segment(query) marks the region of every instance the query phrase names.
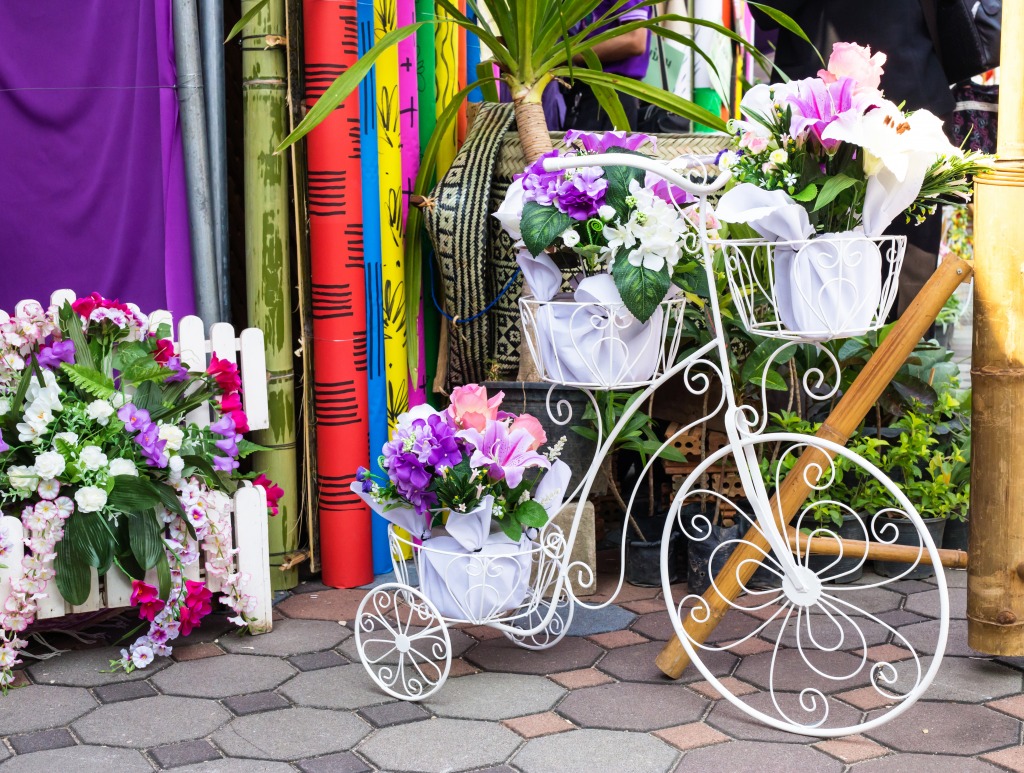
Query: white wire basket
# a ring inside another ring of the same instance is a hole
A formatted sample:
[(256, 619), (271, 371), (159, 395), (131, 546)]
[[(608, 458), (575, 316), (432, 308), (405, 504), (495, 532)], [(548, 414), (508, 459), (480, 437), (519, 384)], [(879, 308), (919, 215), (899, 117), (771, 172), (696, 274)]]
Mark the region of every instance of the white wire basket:
[(758, 239), (708, 241), (711, 252), (722, 251), (731, 293), (739, 319), (748, 332), (764, 337), (798, 341), (818, 342), (861, 335), (884, 326), (897, 294), (900, 274), (906, 247), (906, 236), (869, 237), (853, 232), (838, 234), (824, 234), (813, 239), (770, 242)]
[(685, 306), (685, 296), (663, 301), (648, 321), (641, 324), (621, 302), (579, 302), (566, 295), (547, 301), (541, 301), (532, 296), (524, 296), (519, 300), (523, 335), (542, 380), (567, 386), (594, 389), (626, 389), (648, 386), (674, 365), (679, 348), (682, 328), (680, 324)]

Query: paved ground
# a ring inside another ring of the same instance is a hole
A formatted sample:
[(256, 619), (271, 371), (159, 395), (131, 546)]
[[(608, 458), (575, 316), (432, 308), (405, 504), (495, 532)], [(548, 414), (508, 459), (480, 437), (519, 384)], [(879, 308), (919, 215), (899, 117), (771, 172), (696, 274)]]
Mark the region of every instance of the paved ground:
[[(175, 658), (129, 676), (101, 673), (115, 648), (76, 649), (29, 667), (23, 686), (0, 701), (0, 773), (67, 771), (109, 773), (166, 769), (236, 773), (486, 770), (495, 773), (728, 771), (835, 773), (1024, 771), (1022, 739), (1024, 660), (993, 660), (966, 648), (964, 573), (951, 573), (953, 622), (947, 659), (929, 695), (905, 715), (865, 737), (820, 742), (771, 730), (744, 719), (692, 671), (679, 684), (666, 681), (652, 663), (670, 629), (657, 590), (627, 586), (617, 605), (578, 618), (571, 636), (546, 652), (522, 652), (487, 628), (451, 632), (458, 657), (447, 685), (423, 705), (386, 700), (357, 662), (350, 623), (364, 591), (328, 589), (310, 582), (279, 603), (274, 633), (250, 639), (227, 634), (221, 620), (214, 620), (175, 649)], [(938, 595), (930, 582), (904, 581), (873, 610), (908, 634), (933, 628)], [(714, 666), (737, 692), (748, 692), (753, 703), (763, 699), (765, 645), (754, 641), (745, 654)], [(840, 719), (858, 719), (881, 705), (869, 688), (844, 691)], [(735, 611), (728, 630), (754, 616)]]

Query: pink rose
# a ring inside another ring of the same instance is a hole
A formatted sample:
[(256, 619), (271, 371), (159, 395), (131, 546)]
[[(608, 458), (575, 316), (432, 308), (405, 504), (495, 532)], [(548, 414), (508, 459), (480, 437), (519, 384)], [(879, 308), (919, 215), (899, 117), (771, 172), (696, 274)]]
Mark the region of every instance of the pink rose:
[(513, 421), (510, 428), (510, 434), (518, 429), (524, 429), (532, 436), (533, 440), (529, 448), (532, 451), (539, 449), (547, 440), (546, 434), (540, 422), (533, 416), (529, 414), (522, 414)]
[(878, 90), (884, 64), (887, 58), (881, 51), (871, 55), (870, 48), (851, 43), (836, 42), (828, 63), (827, 70), (820, 70), (817, 76), (827, 83), (834, 82), (843, 77), (849, 77), (856, 82), (856, 91), (869, 90)]
[(475, 429), (482, 432), (488, 423), (497, 419), (498, 409), (504, 396), (503, 391), (488, 399), (486, 387), (474, 384), (454, 388), (451, 398), (451, 404), (448, 411), (457, 426), (462, 429)]
[(760, 153), (767, 149), (769, 142), (769, 138), (765, 136), (757, 134), (753, 132), (747, 132), (740, 140), (739, 147), (749, 149), (754, 154)]

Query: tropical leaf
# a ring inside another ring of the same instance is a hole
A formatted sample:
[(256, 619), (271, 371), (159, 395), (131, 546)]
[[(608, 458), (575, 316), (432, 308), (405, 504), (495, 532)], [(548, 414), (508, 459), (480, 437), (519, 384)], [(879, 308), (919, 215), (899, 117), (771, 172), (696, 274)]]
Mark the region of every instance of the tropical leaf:
[(841, 173), (827, 179), (817, 196), (815, 205), (812, 211), (818, 211), (829, 204), (846, 189), (859, 183), (860, 181), (847, 175)]
[(76, 387), (89, 395), (98, 399), (108, 399), (114, 395), (116, 391), (114, 385), (113, 379), (90, 366), (83, 364), (76, 364), (62, 363), (61, 368)]
[[(629, 121), (619, 96), (614, 89), (603, 86), (593, 86), (592, 89), (601, 107), (610, 118), (615, 130), (630, 131)], [(603, 70), (600, 60), (593, 49), (588, 48), (581, 51), (588, 68), (592, 70), (599, 71)], [(567, 64), (572, 73), (571, 57)]]
[(542, 254), (555, 240), (562, 233), (573, 225), (573, 219), (553, 206), (543, 206), (536, 202), (528, 202), (524, 205), (521, 223), (521, 229), (523, 240), (530, 253), (536, 256)]
[(155, 508), (162, 504), (162, 500), (153, 483), (143, 478), (130, 475), (120, 475), (111, 477), (113, 488), (108, 497), (108, 506), (125, 514), (138, 514)]
[(195, 455), (185, 455), (181, 457), (187, 467), (192, 467), (202, 473), (207, 480), (208, 484), (212, 485), (229, 494), (229, 490), (216, 471), (205, 458)]
[[(630, 207), (625, 200), (631, 195), (629, 190), (631, 182), (636, 181), (642, 184), (645, 177), (645, 171), (622, 165), (604, 166), (604, 176), (608, 183), (605, 195), (605, 203), (613, 207), (621, 219), (626, 220)], [(618, 148), (609, 148), (608, 153), (626, 153), (632, 155), (640, 155)]]
[(229, 42), (236, 36), (241, 33), (244, 28), (269, 4), (269, 0), (258, 0), (239, 20), (230, 30), (224, 42), (225, 44)]
[(612, 271), (615, 283), (626, 307), (640, 322), (646, 322), (653, 314), (669, 290), (671, 282), (667, 267), (657, 271), (634, 265), (620, 252)]
[(157, 517), (154, 511), (149, 510), (128, 516), (129, 540), (132, 554), (141, 568), (148, 570), (156, 565), (160, 558), (164, 554), (161, 525), (157, 521)]
[(166, 551), (161, 551), (160, 555), (155, 565), (158, 582), (158, 597), (165, 601), (169, 599), (172, 587), (170, 568)]
[(86, 367), (95, 369), (96, 365), (82, 328), (82, 319), (73, 309), (70, 302), (66, 302), (58, 313), (60, 327), (65, 336), (72, 340), (75, 350), (75, 359), (77, 363)]
[(174, 488), (165, 483), (155, 482), (152, 485), (161, 502), (168, 511), (178, 515), (184, 519), (186, 515), (183, 507)]
[(82, 605), (88, 597), (91, 585), (91, 575), (88, 564), (84, 556), (80, 551), (80, 546), (73, 545), (66, 537), (57, 543), (54, 565), (56, 585), (61, 595), (71, 605)]
[(810, 39), (798, 24), (788, 15), (776, 9), (757, 2), (749, 2), (748, 4), (758, 9), (774, 21), (780, 26), (799, 37), (810, 45), (821, 62), (823, 66), (826, 64), (821, 54)]

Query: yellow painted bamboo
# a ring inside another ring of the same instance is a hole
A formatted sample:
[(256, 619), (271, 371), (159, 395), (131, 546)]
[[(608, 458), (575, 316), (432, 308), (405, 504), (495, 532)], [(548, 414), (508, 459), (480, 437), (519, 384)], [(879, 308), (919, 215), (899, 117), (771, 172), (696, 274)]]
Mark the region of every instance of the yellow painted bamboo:
[[(459, 90), (458, 26), (450, 23), (438, 23), (435, 32), (435, 51), (436, 115), (438, 119), (447, 105), (453, 101)], [(456, 122), (451, 122), (443, 134), (437, 154), (437, 179), (441, 178), (449, 168), (455, 157), (457, 150), (457, 131)], [(438, 19), (450, 18), (450, 15), (438, 5), (435, 11)], [(421, 104), (421, 110), (426, 108)]]
[[(269, 521), (269, 534), (272, 587), (276, 590), (292, 588), (299, 582), (296, 568), (282, 573), (277, 567), (298, 548), (298, 483), (295, 441), (295, 416), (290, 254), (289, 249), (288, 155), (273, 152), (288, 133), (286, 50), (284, 46), (285, 17), (283, 0), (271, 0), (243, 29), (243, 59), (245, 248), (248, 323), (263, 330), (266, 338), (270, 423), (269, 429), (254, 433), (254, 440), (272, 450), (254, 454), (254, 467), (263, 471), (285, 490), (279, 505), (279, 515)], [(241, 12), (246, 13), (257, 0), (243, 0)]]
[(1020, 429), (1024, 420), (1024, 316), (1021, 309), (1024, 287), (1021, 250), (1024, 243), (1024, 170), (1024, 49), (1018, 44), (1024, 35), (1024, 2), (1003, 3), (999, 130), (996, 168), (976, 179), (975, 210), (975, 242), (976, 268), (974, 310), (971, 521), (970, 557), (967, 588), (968, 645), (992, 655), (1024, 655), (1024, 476), (1024, 434)]
[[(950, 256), (939, 267), (871, 358), (816, 434), (820, 438), (844, 445), (905, 361), (957, 286), (971, 276), (971, 264)], [(715, 583), (704, 595), (707, 606), (706, 620), (699, 623), (689, 614), (684, 622), (684, 630), (692, 641), (702, 644), (715, 628), (758, 566), (757, 559), (767, 554), (769, 546), (760, 529), (753, 529), (744, 537), (751, 545), (739, 544), (717, 575)], [(823, 457), (830, 456), (823, 451), (809, 448), (800, 457), (771, 500), (770, 511), (778, 514), (787, 525), (812, 492), (812, 485), (817, 479), (816, 471), (826, 467)], [(669, 677), (678, 678), (689, 663), (689, 656), (678, 638), (672, 638), (656, 659), (657, 666)]]

